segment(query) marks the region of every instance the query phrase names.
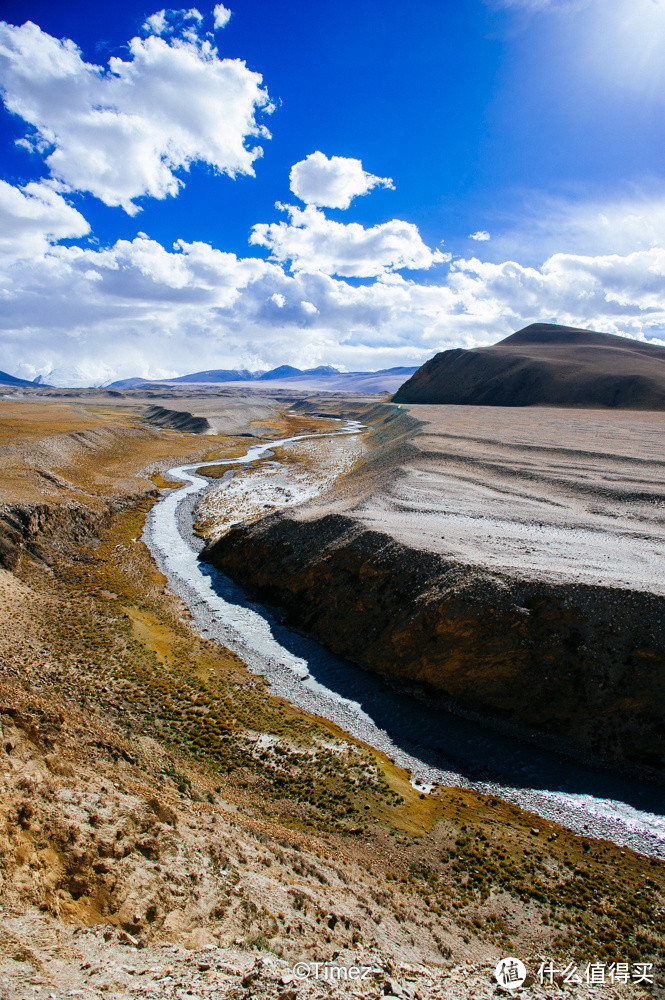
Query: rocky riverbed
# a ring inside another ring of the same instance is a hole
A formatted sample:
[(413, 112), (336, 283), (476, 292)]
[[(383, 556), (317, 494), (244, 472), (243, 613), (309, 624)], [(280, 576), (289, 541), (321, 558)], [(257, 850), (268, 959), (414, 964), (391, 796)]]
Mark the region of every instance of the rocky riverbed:
[[(186, 600), (203, 635), (213, 638), (238, 654), (251, 669), (268, 677), (274, 691), (307, 710), (331, 719), (352, 735), (385, 752), (424, 784), (468, 785), (505, 798), (581, 832), (627, 845), (649, 854), (665, 857), (665, 825), (659, 809), (663, 799), (659, 787), (602, 774), (587, 763), (574, 762), (556, 753), (556, 746), (547, 742), (539, 748), (521, 740), (508, 728), (489, 725), (478, 715), (431, 708), (413, 693), (390, 686), (288, 627), (271, 610), (254, 604), (238, 587), (211, 566), (202, 566), (195, 556), (200, 545), (192, 531), (192, 510), (197, 494), (208, 489), (205, 479), (188, 474), (191, 482), (187, 489), (173, 494), (154, 509), (145, 534), (158, 563), (168, 575), (172, 589)], [(250, 581), (272, 569), (270, 551), (265, 551), (258, 562), (246, 561), (245, 571), (234, 574)], [(319, 541), (308, 550), (316, 559), (326, 553)], [(278, 563), (288, 549), (276, 542), (275, 556)], [(306, 578), (305, 586), (314, 594), (317, 580)], [(290, 561), (296, 575), (302, 566), (297, 556)], [(271, 530), (272, 522), (258, 521), (257, 528)], [(222, 543), (233, 551), (233, 533)], [(372, 629), (372, 618), (367, 615), (365, 634)], [(248, 551), (240, 544), (236, 552)]]

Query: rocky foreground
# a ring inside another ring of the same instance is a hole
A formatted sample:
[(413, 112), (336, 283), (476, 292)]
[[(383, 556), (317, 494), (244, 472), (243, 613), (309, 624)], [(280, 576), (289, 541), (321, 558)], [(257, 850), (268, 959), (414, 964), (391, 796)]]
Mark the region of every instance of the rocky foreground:
[[(371, 1000), (481, 1000), (512, 995), (497, 986), (494, 963), (442, 964), (438, 967), (402, 962), (389, 956), (344, 954), (329, 962), (289, 962), (269, 954), (257, 955), (237, 947), (224, 949), (210, 945), (199, 948), (167, 944), (138, 950), (128, 935), (101, 928), (75, 929), (31, 914), (18, 916), (0, 911), (0, 928), (10, 943), (9, 954), (0, 967), (0, 991), (5, 1000), (17, 1000), (26, 996), (134, 997), (140, 1000), (175, 998), (182, 1000), (299, 1000), (335, 997), (359, 997)], [(600, 995), (614, 999), (648, 997), (649, 990), (631, 983), (609, 984), (607, 969), (603, 972), (605, 983), (582, 980), (587, 973), (584, 967), (544, 976), (541, 984), (538, 965), (514, 996), (536, 998), (570, 998), (594, 1000)], [(39, 968), (34, 961), (39, 953)]]

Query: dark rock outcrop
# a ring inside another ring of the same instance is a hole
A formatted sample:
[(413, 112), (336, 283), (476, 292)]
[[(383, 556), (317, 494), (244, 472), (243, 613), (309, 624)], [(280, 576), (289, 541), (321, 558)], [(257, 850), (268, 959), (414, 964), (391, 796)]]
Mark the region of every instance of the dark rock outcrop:
[(184, 433), (203, 434), (210, 429), (210, 425), (206, 417), (194, 416), (191, 412), (185, 411), (168, 409), (157, 405), (147, 407), (144, 416), (145, 421), (154, 425), (180, 431)]
[(665, 347), (649, 344), (624, 337), (549, 324), (533, 324), (492, 346), (467, 350), (456, 349), (438, 353), (401, 386), (394, 397), (395, 402), (507, 406), (529, 406), (598, 407), (665, 410)]
[(265, 601), (288, 609), (290, 623), (309, 632), (332, 650), (379, 674), (423, 686), (445, 702), (558, 736), (575, 748), (608, 761), (630, 763), (662, 772), (665, 768), (665, 599), (655, 595), (599, 586), (549, 583), (519, 579), (450, 561), (439, 555), (411, 549), (344, 516), (331, 515), (307, 522), (282, 513), (233, 529), (203, 553), (203, 557)]

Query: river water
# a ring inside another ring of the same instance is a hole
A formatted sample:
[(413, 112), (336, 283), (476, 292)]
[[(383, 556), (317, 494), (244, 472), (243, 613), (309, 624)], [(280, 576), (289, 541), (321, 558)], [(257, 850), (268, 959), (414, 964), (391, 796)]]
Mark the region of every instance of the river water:
[(427, 792), (433, 784), (469, 787), (503, 798), (579, 832), (665, 859), (665, 791), (653, 783), (612, 775), (514, 737), (478, 719), (463, 717), (430, 705), (416, 695), (390, 686), (386, 681), (336, 656), (320, 644), (283, 625), (277, 612), (249, 599), (242, 589), (209, 564), (199, 562), (200, 540), (193, 533), (194, 506), (212, 482), (195, 471), (210, 465), (243, 465), (260, 470), (261, 459), (273, 458), (273, 449), (298, 440), (360, 433), (361, 425), (351, 420), (340, 430), (324, 435), (302, 435), (251, 446), (243, 457), (175, 467), (167, 474), (185, 485), (171, 492), (152, 508), (143, 537), (173, 590), (187, 602), (201, 635), (219, 642), (241, 657), (250, 670), (266, 677), (275, 693), (304, 709), (331, 720), (347, 732), (382, 751), (411, 773), (413, 785)]

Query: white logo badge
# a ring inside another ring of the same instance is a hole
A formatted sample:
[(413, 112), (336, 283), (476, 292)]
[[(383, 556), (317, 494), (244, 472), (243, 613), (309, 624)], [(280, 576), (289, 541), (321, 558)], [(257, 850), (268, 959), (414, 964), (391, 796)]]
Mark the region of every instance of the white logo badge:
[(500, 986), (508, 990), (515, 990), (520, 988), (524, 982), (527, 976), (527, 971), (523, 963), (515, 957), (510, 956), (500, 960), (495, 971), (495, 977)]

